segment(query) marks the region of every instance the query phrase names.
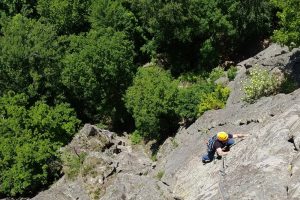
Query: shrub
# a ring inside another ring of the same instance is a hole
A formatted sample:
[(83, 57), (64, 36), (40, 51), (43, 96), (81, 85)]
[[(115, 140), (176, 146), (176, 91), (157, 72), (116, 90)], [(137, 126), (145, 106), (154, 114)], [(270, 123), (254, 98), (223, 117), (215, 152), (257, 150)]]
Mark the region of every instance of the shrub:
[(213, 83), (214, 82), (221, 77), (225, 75), (224, 70), (223, 68), (218, 66), (219, 67), (214, 68), (209, 75), (209, 81)]
[(270, 74), (268, 70), (260, 68), (259, 69), (256, 65), (250, 72), (248, 80), (243, 84), (245, 96), (243, 100), (247, 102), (253, 102), (263, 96), (268, 96), (277, 92), (278, 92), (281, 84), (281, 82), (274, 74)]
[(133, 86), (129, 87), (124, 98), (127, 109), (134, 117), (137, 132), (132, 135), (132, 139), (133, 143), (138, 142), (140, 136), (147, 139), (161, 139), (165, 138), (177, 130), (179, 120), (181, 119), (183, 123), (194, 120), (200, 112), (202, 115), (206, 110), (223, 108), (229, 95), (229, 89), (221, 86), (217, 86), (210, 80), (214, 80), (225, 74), (222, 68), (216, 68), (210, 75), (210, 79), (206, 80), (202, 77), (189, 74), (188, 76), (179, 77), (180, 83), (172, 78), (169, 72), (154, 66), (144, 68), (140, 68), (135, 78), (134, 79)]
[(136, 128), (141, 136), (150, 139), (154, 139), (161, 138), (163, 134), (163, 129), (167, 127), (174, 122), (174, 112), (175, 102), (178, 91), (177, 82), (173, 80), (170, 73), (160, 68), (155, 66), (144, 68), (139, 69), (131, 87), (129, 87), (124, 98), (126, 106), (128, 110), (133, 116), (135, 123)]
[(213, 93), (203, 94), (201, 96), (201, 102), (198, 107), (198, 114), (201, 116), (205, 111), (213, 109), (220, 109), (225, 107), (227, 99), (228, 99), (230, 93), (230, 89), (226, 87), (222, 87), (221, 85), (217, 85)]
[(79, 153), (80, 154), (74, 153), (72, 153), (68, 151), (66, 151), (62, 153), (61, 158), (63, 162), (63, 170), (66, 175), (67, 178), (71, 180), (73, 180), (77, 177), (80, 172), (82, 165), (87, 154), (83, 152)]
[(181, 74), (178, 78), (178, 81), (180, 81), (180, 85), (184, 86), (183, 87), (187, 84), (199, 84), (205, 82), (206, 82), (204, 78), (205, 76), (206, 78), (209, 74), (209, 73), (205, 71), (200, 71), (202, 72), (196, 72), (198, 73), (193, 72), (189, 72)]
[(130, 139), (133, 145), (134, 144), (138, 144), (142, 141), (142, 137), (139, 133), (138, 131), (134, 131), (133, 134), (130, 135)]
[(179, 145), (177, 141), (176, 141), (174, 137), (171, 141), (172, 141), (172, 144), (174, 148), (177, 148)]
[(198, 111), (197, 106), (198, 108), (199, 103), (201, 100), (201, 94), (214, 92), (213, 91), (215, 86), (211, 83), (206, 81), (204, 82), (196, 83), (188, 87), (184, 88), (179, 88), (179, 91), (176, 102), (177, 107), (176, 108), (176, 112), (183, 120), (190, 119), (194, 119), (197, 117)]
[(200, 100), (199, 94), (195, 86), (190, 86), (192, 87), (184, 88), (180, 88), (179, 91), (177, 101), (176, 113), (183, 119), (195, 118), (197, 115), (197, 106)]
[(235, 77), (237, 73), (237, 67), (233, 66), (230, 66), (230, 67), (227, 72), (227, 76), (230, 81), (234, 80)]
[[(197, 76), (194, 74), (187, 74), (180, 77), (179, 78), (180, 81), (185, 83), (185, 87), (180, 87), (179, 90), (176, 102), (177, 107), (176, 108), (176, 114), (178, 114), (184, 122), (187, 120), (194, 120), (197, 116), (199, 112), (199, 104), (202, 100), (204, 94), (209, 94), (215, 91), (215, 87), (214, 81), (221, 77), (221, 76), (225, 75), (223, 68), (218, 67), (213, 69), (211, 73), (203, 72)], [(205, 80), (208, 75), (209, 78)]]
[(151, 155), (151, 159), (153, 162), (157, 161), (157, 152)]
[(161, 179), (163, 176), (165, 172), (163, 171), (159, 171), (156, 176), (157, 179), (160, 180), (161, 180)]

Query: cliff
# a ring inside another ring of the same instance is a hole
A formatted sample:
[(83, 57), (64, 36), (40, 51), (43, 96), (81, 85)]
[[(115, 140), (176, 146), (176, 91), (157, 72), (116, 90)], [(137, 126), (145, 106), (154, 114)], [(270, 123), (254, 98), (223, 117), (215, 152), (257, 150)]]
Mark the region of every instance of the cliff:
[[(299, 157), (300, 139), (300, 89), (288, 94), (279, 94), (268, 97), (264, 97), (252, 104), (246, 103), (241, 100), (243, 95), (241, 81), (245, 80), (247, 71), (255, 65), (272, 70), (278, 70), (292, 75), (299, 82), (300, 63), (299, 48), (291, 51), (284, 47), (274, 44), (253, 57), (238, 64), (238, 73), (234, 81), (228, 83), (232, 91), (225, 109), (207, 112), (188, 128), (181, 128), (174, 138), (167, 139), (160, 149), (157, 156), (158, 161), (153, 163), (144, 147), (131, 145), (126, 135), (121, 137), (109, 132), (87, 124), (65, 149), (79, 153), (84, 151), (87, 155), (83, 162), (83, 166), (77, 178), (68, 181), (65, 176), (50, 188), (32, 199), (36, 200), (53, 199), (63, 200), (80, 199), (123, 200), (136, 199), (159, 200), (172, 199), (191, 200), (248, 199), (300, 199), (300, 161)], [(236, 144), (231, 149), (230, 154), (223, 159), (203, 165), (200, 158), (206, 151), (206, 140), (219, 131), (225, 131), (229, 133), (246, 133), (251, 135), (244, 140), (237, 139)]]

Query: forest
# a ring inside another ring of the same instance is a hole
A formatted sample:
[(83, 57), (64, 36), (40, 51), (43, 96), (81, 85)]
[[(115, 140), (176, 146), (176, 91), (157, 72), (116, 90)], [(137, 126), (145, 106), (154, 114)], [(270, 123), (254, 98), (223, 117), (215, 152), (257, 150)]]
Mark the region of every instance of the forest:
[(175, 133), (180, 124), (187, 124), (203, 114), (206, 110), (223, 108), (230, 93), (229, 88), (216, 84), (216, 80), (225, 73), (229, 80), (234, 79), (236, 71), (235, 64), (253, 55), (264, 48), (265, 42), (276, 42), (293, 48), (300, 46), (300, 0), (294, 0), (67, 0), (1, 0), (0, 5), (0, 197), (30, 197), (48, 186), (61, 176), (61, 162), (59, 149), (68, 143), (84, 123), (90, 123), (120, 133), (125, 131), (131, 134), (133, 143), (152, 140), (162, 141)]

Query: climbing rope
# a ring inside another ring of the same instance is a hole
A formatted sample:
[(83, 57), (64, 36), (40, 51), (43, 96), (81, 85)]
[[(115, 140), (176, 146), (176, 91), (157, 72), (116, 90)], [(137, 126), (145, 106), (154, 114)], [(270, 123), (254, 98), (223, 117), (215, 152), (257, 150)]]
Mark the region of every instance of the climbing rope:
[[(226, 157), (224, 156), (222, 156), (222, 164), (219, 171), (220, 173), (220, 180), (218, 186), (219, 186), (219, 190), (221, 195), (221, 199), (224, 200), (229, 200), (229, 194), (228, 194), (224, 184), (225, 183), (226, 173), (226, 165), (227, 167), (225, 160), (226, 162)], [(245, 139), (242, 139), (238, 141), (234, 143), (234, 144), (230, 146), (231, 148), (240, 142), (244, 140)]]
[(226, 189), (225, 190), (225, 185), (224, 185), (226, 173), (225, 170), (226, 167), (225, 160), (226, 159), (223, 155), (222, 160), (222, 165), (220, 171), (220, 180), (218, 186), (219, 186), (219, 190), (221, 195), (221, 199), (224, 200), (229, 200), (229, 196)]

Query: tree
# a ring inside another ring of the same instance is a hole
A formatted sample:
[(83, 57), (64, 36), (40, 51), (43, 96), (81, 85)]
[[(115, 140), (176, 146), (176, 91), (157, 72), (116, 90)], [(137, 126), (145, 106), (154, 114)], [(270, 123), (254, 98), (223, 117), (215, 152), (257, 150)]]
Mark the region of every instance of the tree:
[[(236, 52), (247, 53), (243, 51), (249, 51), (249, 50), (253, 44), (258, 44), (263, 39), (270, 36), (272, 33), (274, 21), (274, 7), (269, 0), (228, 0), (226, 1), (219, 1), (219, 4), (222, 9), (222, 13), (226, 14), (228, 19), (231, 23), (233, 27), (232, 30), (232, 35), (228, 38), (224, 38), (226, 43), (231, 48), (227, 49), (226, 45), (222, 47), (231, 54), (236, 54)], [(245, 46), (249, 46), (250, 47), (245, 49)]]
[(300, 44), (300, 14), (298, 9), (300, 6), (300, 2), (297, 0), (272, 0), (272, 1), (275, 5), (279, 7), (280, 11), (277, 14), (278, 17), (280, 21), (279, 22), (280, 27), (276, 30), (275, 29), (273, 39), (279, 43), (287, 45), (291, 47), (298, 47)]
[(0, 98), (0, 193), (9, 196), (29, 195), (35, 193), (39, 189), (48, 184), (51, 179), (58, 175), (60, 169), (52, 167), (57, 157), (57, 150), (63, 145), (70, 141), (78, 126), (79, 121), (75, 116), (74, 110), (70, 108), (68, 104), (60, 104), (54, 107), (49, 106), (40, 100), (33, 106), (28, 106), (28, 97), (24, 94), (17, 94), (10, 92)]
[(122, 32), (126, 34), (127, 39), (133, 42), (135, 54), (134, 59), (134, 63), (140, 63), (144, 64), (144, 63), (149, 61), (149, 57), (145, 53), (141, 51), (141, 47), (145, 42), (144, 31), (142, 27), (139, 23), (138, 19), (135, 15), (130, 9), (126, 1), (120, 0), (117, 1), (113, 0), (93, 0), (90, 10), (89, 15), (89, 21), (93, 29), (96, 30), (106, 28), (110, 28), (118, 32)]
[(108, 29), (92, 30), (85, 36), (73, 36), (70, 38), (71, 44), (68, 52), (63, 60), (64, 66), (62, 74), (62, 81), (67, 90), (67, 95), (79, 114), (87, 120), (91, 120), (95, 122), (111, 122), (117, 114), (122, 113), (124, 105), (121, 99), (126, 89), (131, 82), (136, 67), (133, 64), (133, 46), (131, 42), (126, 39), (126, 35), (121, 32), (115, 32), (114, 30), (107, 28)]
[(237, 51), (246, 45), (258, 41), (261, 37), (270, 35), (272, 31), (272, 6), (268, 0), (258, 1), (226, 0), (195, 0), (163, 1), (145, 0), (141, 1), (137, 0), (123, 0), (129, 4), (129, 9), (134, 13), (142, 30), (143, 36), (147, 41), (141, 48), (154, 58), (162, 62), (171, 69), (173, 75), (178, 75), (183, 72), (202, 69), (213, 69), (222, 60), (235, 58)]
[(135, 123), (136, 128), (140, 135), (147, 139), (160, 139), (166, 137), (173, 132), (169, 130), (174, 128), (174, 124), (177, 125), (178, 119), (176, 115), (174, 110), (176, 106), (176, 98), (178, 91), (177, 87), (178, 83), (172, 79), (170, 73), (160, 68), (155, 66), (150, 66), (152, 67), (140, 68), (138, 71), (134, 79), (132, 87), (129, 87), (124, 98), (126, 106), (129, 111), (133, 116)]
[(0, 96), (10, 90), (20, 93), (25, 93), (29, 95), (31, 99), (42, 99), (40, 98), (51, 99), (57, 97), (60, 93), (59, 79), (61, 70), (61, 66), (59, 62), (61, 58), (57, 41), (57, 37), (52, 27), (47, 25), (42, 24), (33, 19), (29, 19), (19, 14), (4, 21), (2, 25), (2, 36), (0, 36)]
[(0, 5), (0, 12), (3, 11), (8, 15), (11, 16), (13, 16), (20, 13), (26, 16), (31, 17), (37, 17), (36, 14), (36, 8), (35, 10), (37, 0), (1, 0)]
[(92, 4), (89, 19), (94, 29), (103, 28), (112, 28), (116, 31), (120, 31), (128, 33), (132, 33), (136, 28), (137, 30), (137, 20), (133, 13), (129, 10), (122, 6), (121, 1), (105, 0), (94, 0)]
[(91, 1), (89, 0), (38, 0), (37, 9), (40, 16), (40, 21), (54, 25), (60, 34), (70, 34), (83, 32), (89, 30), (89, 24), (87, 21), (87, 17), (88, 11)]
[[(213, 43), (217, 43), (217, 40), (221, 34), (218, 33), (222, 31), (222, 35), (226, 35), (231, 27), (231, 26), (226, 17), (218, 7), (217, 1), (199, 0), (161, 1), (155, 1), (151, 0), (145, 1), (128, 0), (130, 3), (130, 7), (137, 17), (140, 25), (144, 31), (143, 34), (147, 41), (147, 43), (141, 48), (146, 52), (158, 60), (165, 60), (167, 64), (171, 64), (171, 70), (173, 75), (178, 75), (182, 72), (198, 68), (200, 55), (202, 46), (205, 41), (210, 38), (214, 39)], [(203, 61), (208, 59), (206, 57), (202, 57)], [(202, 62), (205, 68), (206, 63)]]

